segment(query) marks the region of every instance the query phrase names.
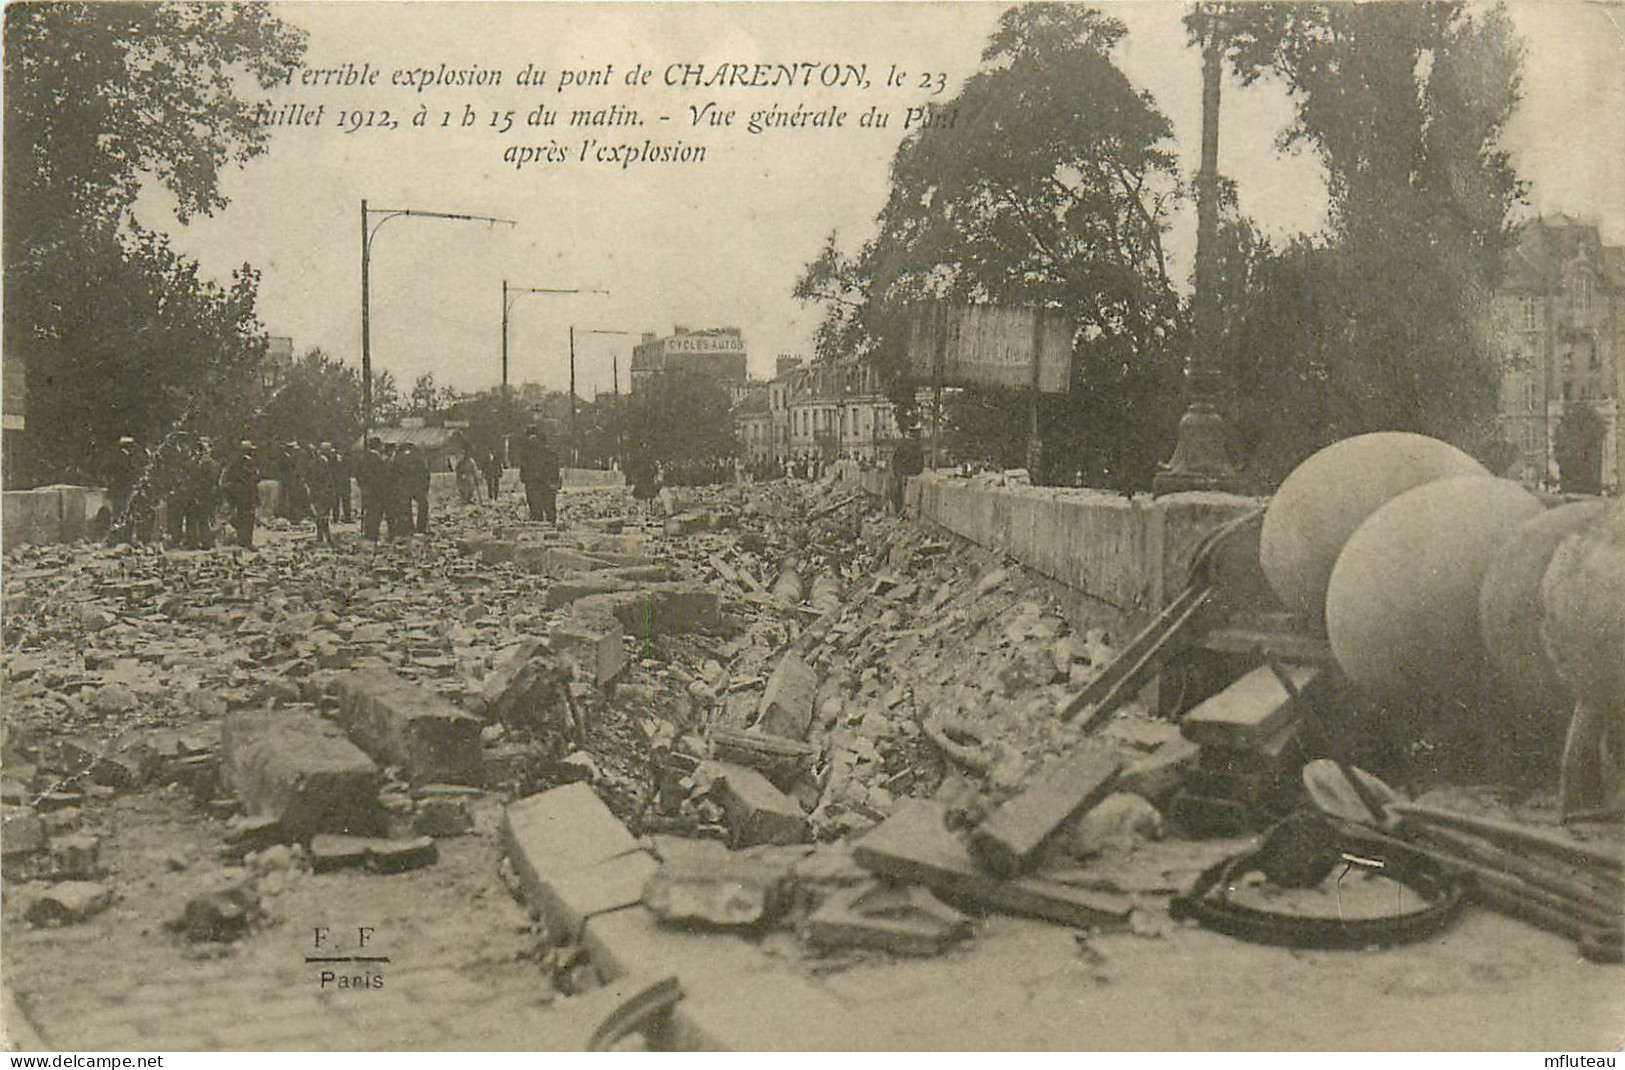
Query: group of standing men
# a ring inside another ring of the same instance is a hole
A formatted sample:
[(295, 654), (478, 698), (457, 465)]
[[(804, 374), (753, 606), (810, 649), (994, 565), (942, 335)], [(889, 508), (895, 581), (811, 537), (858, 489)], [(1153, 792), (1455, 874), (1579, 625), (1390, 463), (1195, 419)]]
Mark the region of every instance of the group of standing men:
[(325, 440), (317, 447), (291, 442), (279, 448), (269, 469), (281, 486), (281, 514), (295, 524), (311, 518), (315, 522), (318, 544), (332, 545), (331, 522), (352, 520), (350, 459)]
[[(222, 504), (229, 507), (236, 545), (252, 547), (260, 475), (279, 482), (279, 514), (294, 523), (314, 520), (318, 544), (332, 545), (331, 523), (353, 521), (352, 480), (360, 487), (362, 536), (377, 540), (386, 526), (391, 540), (428, 531), (431, 479), (426, 455), (414, 444), (387, 445), (373, 436), (354, 460), (328, 442), (315, 446), (293, 442), (272, 446), (263, 462), (249, 439), (221, 452), (205, 437), (178, 429), (155, 452), (144, 449), (131, 437), (122, 437), (103, 469), (111, 501), (110, 543), (152, 540), (161, 513), (169, 541), (199, 549), (213, 545), (213, 522)], [(558, 523), (557, 496), (561, 483), (560, 455), (543, 434), (533, 426), (520, 444), (519, 465), (531, 519)], [(477, 459), (466, 453), (457, 470), (461, 489), (483, 475), (489, 499), (498, 500), (502, 459), (491, 451)]]
[(245, 440), (234, 449), (219, 453), (209, 438), (184, 429), (173, 432), (154, 452), (140, 446), (132, 436), (121, 437), (105, 466), (106, 481), (111, 502), (108, 541), (114, 544), (153, 540), (160, 511), (165, 521), (166, 537), (173, 543), (190, 548), (207, 548), (213, 544), (213, 521), (223, 500), (231, 509), (238, 544), (251, 546), (254, 508), (254, 446)]
[(358, 460), (355, 473), (362, 495), (362, 528), (364, 537), (375, 540), (380, 538), (382, 528), (387, 524), (389, 539), (399, 539), (413, 532), (427, 533), (429, 521), (430, 472), (426, 458), (415, 444), (386, 445), (378, 437), (367, 439), (366, 447)]

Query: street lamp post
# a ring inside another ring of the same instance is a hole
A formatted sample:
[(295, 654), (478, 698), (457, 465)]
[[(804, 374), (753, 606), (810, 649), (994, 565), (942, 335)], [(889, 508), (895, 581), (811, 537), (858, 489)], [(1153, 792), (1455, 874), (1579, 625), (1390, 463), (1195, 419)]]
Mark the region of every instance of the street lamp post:
[[(372, 422), (372, 388), (370, 342), (370, 251), (374, 238), (383, 225), (391, 219), (403, 216), (461, 221), (481, 222), (491, 225), (501, 223), (517, 227), (516, 221), (503, 218), (402, 208), (370, 208), (364, 197), (361, 201), (361, 284), (362, 358), (364, 438), (370, 433)], [(373, 216), (381, 216), (375, 225), (371, 221)]]
[(509, 355), (508, 332), (511, 308), (520, 296), (527, 294), (554, 294), (558, 295), (587, 293), (609, 296), (609, 291), (602, 289), (564, 289), (510, 286), (505, 278), (502, 282), (502, 349), (501, 356), (502, 388), (505, 396), (509, 385)]
[(1198, 221), (1193, 304), (1194, 341), (1185, 368), (1190, 403), (1179, 425), (1174, 453), (1167, 466), (1154, 478), (1154, 492), (1165, 493), (1189, 490), (1223, 490), (1232, 488), (1237, 473), (1230, 458), (1226, 424), (1217, 406), (1225, 376), (1218, 357), (1219, 330), (1215, 264), (1218, 223), (1218, 155), (1219, 115), (1223, 50), (1221, 17), (1210, 10), (1203, 45), (1203, 116), (1200, 172), (1197, 177)]
[[(570, 434), (573, 453), (578, 460), (579, 440), (577, 436), (576, 375), (575, 362), (575, 337), (577, 328), (572, 324), (569, 329), (569, 389), (570, 411)], [(581, 333), (589, 335), (631, 335), (631, 331), (602, 329), (584, 329)], [(618, 370), (617, 373), (617, 398), (618, 396)]]

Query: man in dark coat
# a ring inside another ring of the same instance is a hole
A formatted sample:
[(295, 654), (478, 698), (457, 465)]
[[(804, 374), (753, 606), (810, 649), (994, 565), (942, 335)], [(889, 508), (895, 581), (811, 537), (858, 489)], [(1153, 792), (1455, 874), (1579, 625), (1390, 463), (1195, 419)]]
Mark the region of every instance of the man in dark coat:
[(219, 500), (219, 486), (221, 467), (214, 457), (212, 443), (207, 437), (199, 437), (190, 471), (191, 481), (186, 510), (182, 520), (187, 547), (206, 549), (213, 545), (213, 523)]
[(254, 444), (248, 440), (243, 440), (221, 474), (221, 490), (232, 511), (232, 524), (236, 532), (237, 544), (251, 550), (253, 543), (257, 481), (257, 471)]
[(527, 502), (531, 519), (557, 524), (556, 497), (560, 482), (560, 465), (557, 453), (537, 427), (527, 429), (520, 456), (520, 476), (526, 490)]
[(164, 521), (166, 545), (179, 546), (185, 542), (183, 531), (192, 488), (192, 471), (195, 461), (195, 449), (190, 433), (184, 429), (171, 432), (157, 452), (155, 488), (164, 501)]
[(372, 540), (379, 539), (381, 523), (385, 517), (387, 496), (388, 472), (381, 441), (377, 438), (368, 438), (357, 464), (356, 475), (362, 497), (361, 508), (363, 537)]
[(499, 499), (500, 482), (503, 469), (503, 463), (501, 454), (499, 450), (493, 448), (485, 451), (481, 461), (480, 466), (485, 477), (489, 500), (494, 501)]
[(397, 460), (400, 483), (398, 492), (402, 497), (402, 515), (406, 523), (406, 530), (426, 535), (429, 521), (429, 495), (431, 484), (430, 472), (424, 454), (412, 443), (405, 443), (400, 447)]
[(336, 492), (333, 484), (331, 468), (327, 456), (319, 449), (307, 448), (300, 451), (300, 478), (308, 495), (308, 512), (315, 522), (318, 545), (332, 545), (330, 522)]

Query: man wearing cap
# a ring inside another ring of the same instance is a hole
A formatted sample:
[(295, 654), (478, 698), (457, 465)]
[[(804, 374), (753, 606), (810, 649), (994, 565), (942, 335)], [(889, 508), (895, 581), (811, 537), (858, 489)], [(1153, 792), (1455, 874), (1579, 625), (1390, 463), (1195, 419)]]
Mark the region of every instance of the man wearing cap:
[(232, 510), (232, 524), (236, 532), (237, 545), (252, 549), (255, 517), (255, 504), (257, 473), (254, 443), (245, 439), (239, 443), (237, 451), (222, 471), (220, 485), (225, 498)]

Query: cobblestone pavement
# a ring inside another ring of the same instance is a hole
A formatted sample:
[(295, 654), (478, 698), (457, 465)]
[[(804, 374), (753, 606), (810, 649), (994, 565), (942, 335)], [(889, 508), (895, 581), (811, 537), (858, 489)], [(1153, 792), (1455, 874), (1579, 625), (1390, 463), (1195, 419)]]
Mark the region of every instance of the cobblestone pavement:
[[(219, 830), (180, 799), (148, 796), (119, 801), (102, 812), (96, 825), (121, 899), (112, 909), (74, 928), (30, 929), (21, 917), (31, 886), (11, 884), (5, 903), (4, 974), (22, 1009), (48, 1046), (73, 1050), (232, 1050), (545, 1049), (551, 1047), (549, 1006), (556, 997), (536, 957), (537, 938), (498, 876), (499, 855), (489, 807), (475, 835), (442, 841), (439, 865), (399, 875), (288, 873), (267, 902), (276, 924), (234, 945), (188, 945), (162, 925), (210, 861)], [(306, 964), (306, 957), (358, 953), (388, 957), (387, 965)], [(382, 987), (339, 987), (340, 976), (382, 978)], [(357, 952), (357, 929), (372, 927), (368, 948)], [(313, 945), (318, 925), (330, 931), (321, 950)], [(334, 971), (334, 980), (322, 985), (322, 970)]]

